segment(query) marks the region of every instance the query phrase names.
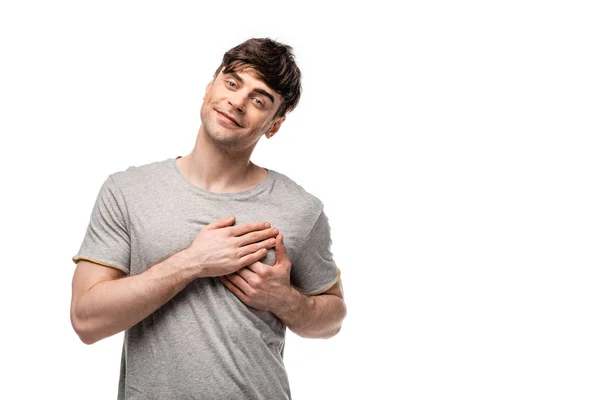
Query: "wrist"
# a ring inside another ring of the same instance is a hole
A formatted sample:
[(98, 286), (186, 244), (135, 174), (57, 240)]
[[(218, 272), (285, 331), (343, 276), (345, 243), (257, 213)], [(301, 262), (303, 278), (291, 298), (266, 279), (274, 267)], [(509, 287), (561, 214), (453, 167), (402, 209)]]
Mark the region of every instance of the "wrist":
[(178, 252), (173, 255), (173, 260), (174, 264), (178, 265), (182, 270), (186, 271), (193, 276), (194, 280), (196, 278), (204, 277), (203, 276), (204, 269), (200, 266), (194, 263), (188, 249), (185, 249)]
[(291, 328), (291, 325), (295, 325), (295, 320), (301, 318), (307, 308), (309, 308), (310, 298), (304, 295), (292, 286), (289, 286), (289, 288), (281, 298), (282, 301), (278, 302), (276, 309), (272, 311), (273, 313), (289, 327)]

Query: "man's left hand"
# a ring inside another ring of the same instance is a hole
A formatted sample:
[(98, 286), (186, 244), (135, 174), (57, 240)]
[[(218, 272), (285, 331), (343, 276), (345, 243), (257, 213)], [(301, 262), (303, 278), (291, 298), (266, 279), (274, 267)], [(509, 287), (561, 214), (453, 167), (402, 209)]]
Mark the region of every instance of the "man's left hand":
[(276, 314), (278, 310), (287, 307), (287, 303), (293, 298), (293, 289), (290, 282), (290, 275), (292, 265), (283, 242), (283, 235), (279, 234), (276, 238), (276, 243), (275, 247), (276, 255), (276, 261), (274, 265), (265, 264), (258, 261), (231, 274), (219, 277), (220, 281), (235, 295), (245, 304), (259, 310), (272, 312)]

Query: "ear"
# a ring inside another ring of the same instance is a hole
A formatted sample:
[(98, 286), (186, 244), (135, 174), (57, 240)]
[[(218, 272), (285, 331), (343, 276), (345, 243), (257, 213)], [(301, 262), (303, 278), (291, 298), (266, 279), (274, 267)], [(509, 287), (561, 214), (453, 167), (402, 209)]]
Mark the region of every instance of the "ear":
[(267, 138), (270, 138), (275, 135), (280, 128), (282, 123), (285, 121), (286, 117), (282, 116), (274, 121), (271, 126), (271, 127), (266, 134)]

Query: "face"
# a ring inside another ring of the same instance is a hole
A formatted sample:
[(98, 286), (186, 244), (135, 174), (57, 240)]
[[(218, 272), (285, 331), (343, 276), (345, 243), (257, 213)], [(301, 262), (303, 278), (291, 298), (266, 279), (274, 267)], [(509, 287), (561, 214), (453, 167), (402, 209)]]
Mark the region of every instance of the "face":
[(235, 151), (252, 150), (260, 138), (265, 135), (270, 139), (278, 130), (285, 117), (274, 118), (282, 97), (255, 76), (253, 69), (248, 68), (226, 74), (221, 71), (207, 86), (201, 110), (202, 128), (207, 136), (217, 145)]

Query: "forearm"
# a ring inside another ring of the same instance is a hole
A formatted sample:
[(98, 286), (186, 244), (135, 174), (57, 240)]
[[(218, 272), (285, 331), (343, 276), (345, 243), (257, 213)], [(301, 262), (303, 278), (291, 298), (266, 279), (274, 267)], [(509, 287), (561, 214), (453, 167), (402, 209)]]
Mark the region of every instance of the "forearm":
[(198, 275), (190, 268), (183, 268), (185, 264), (181, 253), (177, 253), (140, 274), (126, 277), (120, 279), (104, 281), (97, 283), (84, 294), (73, 307), (73, 318), (77, 326), (76, 330), (83, 342), (90, 344), (132, 327), (158, 309), (188, 285)]
[(275, 311), (275, 315), (290, 329), (295, 333), (302, 337), (309, 338), (329, 338), (335, 336), (341, 329), (342, 322), (346, 315), (346, 308), (343, 298), (330, 294), (324, 294), (313, 296), (305, 296), (293, 287), (287, 300), (281, 304), (281, 309)]

